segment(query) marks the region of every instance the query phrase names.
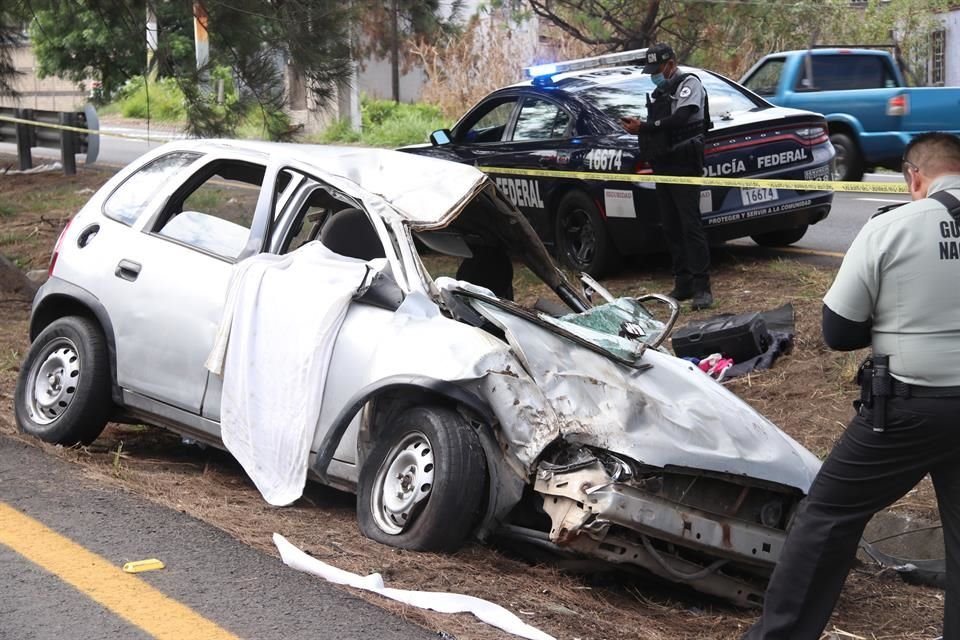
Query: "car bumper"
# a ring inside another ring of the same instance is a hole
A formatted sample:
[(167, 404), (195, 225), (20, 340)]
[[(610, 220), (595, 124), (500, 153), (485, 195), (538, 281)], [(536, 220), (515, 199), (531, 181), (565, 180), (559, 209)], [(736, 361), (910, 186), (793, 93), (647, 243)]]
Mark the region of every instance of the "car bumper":
[(615, 480), (598, 461), (590, 465), (560, 470), (540, 467), (534, 489), (544, 498), (544, 509), (551, 518), (550, 542), (565, 551), (598, 558), (609, 562), (640, 567), (668, 580), (685, 584), (699, 591), (729, 600), (740, 606), (749, 607), (762, 605), (764, 584), (779, 556), (785, 539), (784, 530), (699, 509), (651, 494), (626, 482)]

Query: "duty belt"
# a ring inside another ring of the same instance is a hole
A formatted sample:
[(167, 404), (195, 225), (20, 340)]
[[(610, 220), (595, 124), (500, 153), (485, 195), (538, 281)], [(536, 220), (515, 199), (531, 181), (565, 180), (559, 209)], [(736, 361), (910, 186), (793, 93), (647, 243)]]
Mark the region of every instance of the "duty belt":
[(914, 397), (921, 398), (937, 398), (960, 397), (960, 386), (942, 387), (935, 387), (919, 386), (910, 384), (894, 379), (892, 386), (892, 395), (899, 397), (906, 398)]

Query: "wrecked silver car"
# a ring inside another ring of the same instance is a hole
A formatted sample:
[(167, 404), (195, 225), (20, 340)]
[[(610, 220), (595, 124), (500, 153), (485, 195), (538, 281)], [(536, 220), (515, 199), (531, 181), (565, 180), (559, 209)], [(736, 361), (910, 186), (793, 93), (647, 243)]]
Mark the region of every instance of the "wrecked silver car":
[[(48, 280), (35, 299), (30, 327), (32, 344), (20, 372), (14, 404), (20, 429), (52, 443), (91, 443), (109, 420), (154, 424), (232, 452), (270, 504), (288, 504), (300, 497), (306, 477), (358, 493), (357, 517), (363, 534), (386, 544), (421, 550), (454, 550), (469, 539), (506, 535), (562, 553), (632, 566), (746, 606), (761, 603), (764, 583), (780, 553), (787, 523), (818, 469), (817, 459), (713, 379), (662, 349), (678, 310), (672, 300), (658, 296), (616, 298), (586, 279), (599, 301), (595, 305), (558, 270), (524, 218), (485, 175), (473, 167), (387, 151), (228, 141), (186, 141), (167, 144), (118, 173), (75, 216), (56, 244)], [(557, 298), (532, 308), (511, 302), (513, 265), (523, 263)], [(428, 251), (458, 259), (457, 278), (431, 273), (428, 265), (453, 263), (448, 259), (421, 259)], [(645, 305), (667, 303), (671, 318), (659, 322)]]

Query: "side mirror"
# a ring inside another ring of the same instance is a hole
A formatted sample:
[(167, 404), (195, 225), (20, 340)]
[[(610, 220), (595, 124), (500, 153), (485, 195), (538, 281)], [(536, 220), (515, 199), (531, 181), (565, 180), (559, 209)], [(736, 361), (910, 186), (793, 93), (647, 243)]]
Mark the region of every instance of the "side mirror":
[(449, 129), (440, 129), (431, 133), (429, 137), (431, 144), (435, 146), (448, 144), (452, 141), (450, 137), (451, 133)]

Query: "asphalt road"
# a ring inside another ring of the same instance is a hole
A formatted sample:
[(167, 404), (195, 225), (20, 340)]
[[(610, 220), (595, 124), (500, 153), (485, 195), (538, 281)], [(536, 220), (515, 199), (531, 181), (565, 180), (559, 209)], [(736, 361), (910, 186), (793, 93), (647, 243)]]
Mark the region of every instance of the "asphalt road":
[[(260, 553), (199, 520), (84, 479), (78, 466), (66, 463), (31, 446), (0, 435), (0, 640), (61, 640), (167, 638), (179, 640), (237, 638), (272, 640), (317, 639), (354, 640), (358, 639), (405, 640), (437, 638), (432, 634), (319, 579), (287, 568), (279, 559)], [(118, 570), (126, 562), (149, 558), (162, 559), (165, 569), (132, 575)]]

